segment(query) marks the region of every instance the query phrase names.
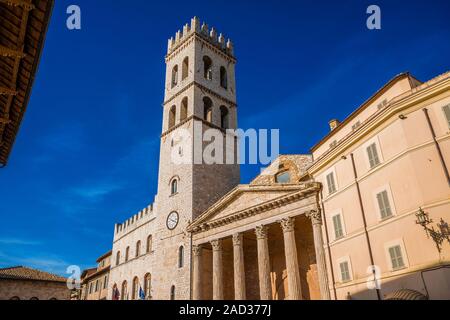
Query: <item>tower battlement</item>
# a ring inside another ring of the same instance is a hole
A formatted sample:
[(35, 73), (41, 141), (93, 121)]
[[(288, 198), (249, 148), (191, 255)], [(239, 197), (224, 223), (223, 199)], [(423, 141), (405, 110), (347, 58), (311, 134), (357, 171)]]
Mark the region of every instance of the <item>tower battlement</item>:
[(153, 217), (152, 212), (153, 214), (153, 204), (151, 204), (151, 205), (142, 210), (138, 213), (134, 215), (122, 223), (115, 224), (115, 238), (118, 236), (122, 235), (131, 231), (146, 222)]
[(167, 54), (171, 53), (183, 43), (192, 35), (195, 34), (199, 36), (225, 53), (229, 55), (234, 56), (234, 50), (232, 41), (228, 37), (227, 41), (225, 37), (222, 33), (218, 33), (214, 27), (209, 28), (205, 22), (201, 23), (197, 17), (191, 18), (191, 24), (188, 23), (183, 26), (182, 30), (178, 30), (175, 35), (175, 37), (171, 37), (168, 41), (168, 50)]

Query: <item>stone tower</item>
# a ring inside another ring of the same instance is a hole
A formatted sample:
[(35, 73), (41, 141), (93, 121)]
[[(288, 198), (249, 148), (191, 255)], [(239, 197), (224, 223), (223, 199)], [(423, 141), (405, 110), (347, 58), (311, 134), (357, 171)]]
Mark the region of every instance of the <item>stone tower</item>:
[[(209, 29), (204, 22), (201, 26), (198, 18), (193, 18), (190, 25), (186, 24), (181, 31), (177, 32), (175, 38), (169, 39), (168, 52), (165, 58), (166, 66), (165, 97), (163, 107), (163, 122), (161, 140), (158, 191), (155, 203), (157, 212), (155, 220), (156, 231), (153, 278), (153, 295), (155, 299), (190, 299), (191, 263), (191, 242), (185, 228), (189, 223), (239, 183), (239, 166), (235, 160), (236, 142), (234, 135), (226, 130), (237, 128), (235, 72), (235, 59), (233, 55), (233, 45), (213, 28)], [(222, 140), (223, 147), (211, 152), (211, 141)], [(213, 162), (202, 157), (203, 152), (217, 157)], [(217, 161), (220, 154), (219, 150), (225, 154)]]

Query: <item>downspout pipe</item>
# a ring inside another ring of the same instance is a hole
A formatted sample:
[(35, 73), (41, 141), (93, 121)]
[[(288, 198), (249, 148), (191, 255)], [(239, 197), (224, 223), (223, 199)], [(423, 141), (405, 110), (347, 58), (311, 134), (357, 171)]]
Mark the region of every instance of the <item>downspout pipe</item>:
[[(358, 197), (361, 214), (363, 222), (364, 232), (367, 244), (369, 254), (370, 262), (372, 266), (375, 266), (372, 248), (367, 228), (367, 224), (365, 214), (360, 188), (358, 180), (358, 177), (355, 162), (353, 153), (350, 154), (354, 175), (356, 188), (357, 190)], [(376, 291), (378, 300), (381, 300), (381, 295), (380, 290), (377, 286)], [(376, 274), (374, 268), (372, 268), (372, 272), (375, 280)]]

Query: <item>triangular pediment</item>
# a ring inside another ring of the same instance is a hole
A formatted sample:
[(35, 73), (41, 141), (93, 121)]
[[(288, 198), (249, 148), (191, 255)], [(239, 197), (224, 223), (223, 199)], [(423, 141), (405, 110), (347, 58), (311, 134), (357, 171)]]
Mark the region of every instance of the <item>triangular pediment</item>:
[(294, 184), (290, 185), (257, 186), (251, 185), (240, 185), (238, 186), (218, 201), (205, 212), (194, 220), (188, 229), (193, 231), (197, 227), (204, 224), (229, 218), (234, 217), (240, 213), (251, 210), (258, 210), (266, 205), (272, 205), (273, 203), (282, 202), (284, 198), (288, 198), (291, 196), (309, 188), (308, 184)]

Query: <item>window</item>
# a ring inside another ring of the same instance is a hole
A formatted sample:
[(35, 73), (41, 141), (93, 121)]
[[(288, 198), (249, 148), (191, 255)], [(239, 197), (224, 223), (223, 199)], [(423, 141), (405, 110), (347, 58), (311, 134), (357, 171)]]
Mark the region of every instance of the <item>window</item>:
[(92, 281), (89, 286), (89, 294), (92, 294), (93, 290), (93, 286), (94, 284)]
[(170, 290), (170, 300), (175, 300), (175, 287), (173, 284)]
[(341, 214), (337, 214), (332, 217), (332, 218), (334, 229), (335, 239), (338, 239), (343, 237), (344, 235), (342, 223), (341, 218)]
[(188, 77), (189, 69), (189, 58), (187, 57), (185, 57), (182, 64), (182, 80), (186, 79)]
[(128, 281), (124, 281), (122, 284), (121, 296), (121, 300), (128, 300), (127, 282)]
[(188, 98), (186, 97), (182, 100), (181, 105), (181, 110), (180, 117), (180, 121), (184, 121), (187, 117), (188, 111)]
[(373, 168), (380, 164), (379, 155), (378, 157), (377, 147), (375, 143), (373, 143), (369, 145), (366, 150), (367, 150), (368, 159), (369, 159), (370, 168)]
[(104, 282), (103, 289), (107, 289), (108, 285), (108, 276), (107, 274), (104, 278)]
[(139, 281), (137, 277), (136, 276), (133, 280), (132, 291), (132, 300), (137, 300), (139, 296)]
[(225, 67), (221, 66), (220, 71), (220, 85), (225, 89), (227, 89), (227, 72)]
[(146, 274), (145, 276), (144, 285), (144, 289), (145, 297), (146, 299), (150, 299), (151, 295), (151, 274)]
[(356, 123), (352, 125), (352, 129), (353, 131), (359, 128), (361, 124), (360, 120), (359, 122), (358, 120)]
[(32, 297), (30, 300), (36, 301), (39, 300), (37, 297)]
[(178, 65), (175, 65), (172, 70), (172, 77), (171, 84), (171, 88), (173, 88), (177, 85), (178, 81)]
[(171, 182), (171, 195), (174, 195), (178, 193), (178, 182), (176, 178)]
[(99, 288), (99, 280), (96, 280), (95, 285), (95, 292), (98, 292)]
[(11, 298), (9, 299), (11, 300), (18, 301), (21, 299), (19, 297), (15, 296)]
[(208, 80), (212, 80), (212, 60), (208, 56), (204, 56), (203, 58), (204, 70), (204, 78)]
[(175, 126), (176, 120), (176, 105), (172, 106), (169, 112), (169, 121), (168, 125), (169, 129)]
[(346, 282), (351, 281), (351, 276), (349, 267), (349, 263), (348, 261), (344, 261), (339, 264), (340, 268), (341, 280), (341, 282)]
[(141, 241), (138, 241), (136, 244), (136, 258), (140, 256), (140, 253)]
[(326, 175), (327, 184), (328, 188), (328, 193), (331, 194), (335, 192), (336, 192), (336, 186), (334, 177), (334, 173), (332, 172), (330, 172), (330, 173)]
[(147, 253), (150, 253), (152, 250), (152, 235), (149, 235), (147, 238)]
[(212, 122), (212, 102), (210, 98), (206, 97), (203, 98), (204, 110), (204, 120), (209, 121), (207, 122)]
[(178, 252), (178, 267), (181, 268), (184, 266), (184, 247), (182, 246), (180, 246)]
[(391, 262), (391, 265), (393, 270), (397, 270), (405, 267), (404, 259), (403, 259), (401, 247), (400, 245), (396, 245), (396, 246), (391, 247), (388, 249)]
[(126, 263), (129, 259), (129, 252), (130, 248), (128, 246), (126, 249), (125, 260)]
[(229, 125), (229, 115), (228, 108), (224, 106), (222, 106), (220, 107), (221, 117), (221, 128), (226, 129), (228, 129)]
[(376, 195), (377, 201), (379, 208), (380, 215), (382, 219), (385, 219), (392, 216), (392, 211), (388, 195), (388, 192), (385, 190)]
[(116, 265), (119, 265), (120, 263), (120, 251), (118, 251), (116, 255)]
[(290, 172), (288, 171), (283, 171), (285, 172), (278, 173), (275, 178), (276, 183), (280, 183), (281, 184), (286, 183), (290, 183)]
[(448, 105), (443, 107), (443, 111), (447, 121), (448, 126), (450, 129), (450, 105)]

